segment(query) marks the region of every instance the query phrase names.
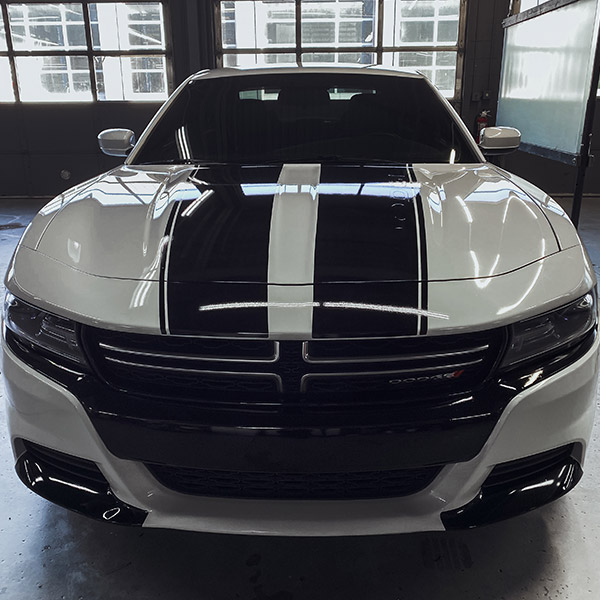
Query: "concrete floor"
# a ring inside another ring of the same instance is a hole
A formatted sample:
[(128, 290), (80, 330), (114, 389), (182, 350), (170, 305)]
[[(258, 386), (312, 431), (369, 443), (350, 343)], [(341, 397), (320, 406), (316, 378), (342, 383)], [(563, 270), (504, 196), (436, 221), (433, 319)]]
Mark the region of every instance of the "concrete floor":
[[(121, 599), (226, 600), (359, 600), (518, 600), (577, 600), (600, 597), (600, 570), (597, 565), (600, 546), (600, 426), (597, 421), (583, 479), (573, 493), (549, 506), (517, 518), (482, 529), (462, 532), (331, 539), (246, 537), (126, 528), (94, 522), (48, 503), (27, 490), (16, 478), (6, 432), (4, 409), (0, 401), (0, 598), (15, 600), (117, 600)], [(8, 202), (0, 200), (0, 269), (3, 273), (24, 227), (41, 204), (33, 201)], [(584, 208), (580, 230), (595, 265), (600, 265), (600, 201), (587, 200)]]

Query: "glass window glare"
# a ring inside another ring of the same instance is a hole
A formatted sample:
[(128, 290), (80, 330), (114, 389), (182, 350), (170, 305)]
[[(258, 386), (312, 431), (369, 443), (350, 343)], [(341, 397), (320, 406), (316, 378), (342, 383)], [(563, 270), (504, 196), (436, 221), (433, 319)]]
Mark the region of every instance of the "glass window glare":
[(0, 59), (0, 102), (13, 102), (15, 99), (12, 80), (12, 76), (8, 57), (2, 56)]
[(296, 66), (296, 56), (292, 53), (257, 53), (255, 54), (225, 54), (224, 59), (223, 66), (230, 68), (242, 68), (265, 67), (270, 67), (279, 65), (288, 66)]
[[(14, 64), (19, 100), (26, 102), (72, 102), (96, 100), (140, 100), (163, 101), (168, 95), (166, 52), (163, 7), (161, 2), (97, 2), (41, 3), (24, 2), (7, 4), (8, 23), (4, 23), (4, 16), (0, 17), (0, 49), (5, 55), (0, 58), (0, 101), (15, 101), (11, 64)], [(9, 27), (12, 46), (9, 52), (6, 27)]]
[(439, 52), (385, 52), (383, 56), (383, 65), (388, 66), (409, 68), (417, 70), (430, 79), (443, 95), (449, 98), (454, 97), (454, 92), (456, 73), (456, 62), (457, 56), (455, 52), (449, 52), (441, 51)]
[(94, 67), (96, 80), (98, 100), (134, 100), (157, 101), (163, 100), (167, 92), (167, 84), (165, 72), (165, 56), (159, 55), (155, 56), (95, 56), (94, 61)]
[(83, 16), (83, 5), (74, 3), (70, 4), (12, 4), (8, 5), (9, 24), (14, 50), (40, 51), (47, 50), (80, 50), (86, 48), (85, 27)]
[[(380, 64), (418, 69), (433, 81), (447, 98), (455, 95), (461, 0), (300, 0), (299, 5), (293, 0), (219, 0), (223, 67), (252, 67), (295, 62), (308, 66), (327, 65), (357, 65)], [(273, 53), (265, 55), (245, 53), (253, 49), (273, 49)], [(299, 28), (295, 20), (298, 13), (300, 20)], [(296, 40), (296, 31), (300, 31), (300, 39)]]
[(15, 58), (17, 77), (21, 98), (25, 102), (66, 102), (89, 101), (93, 100), (87, 56), (35, 56), (25, 57), (19, 56)]
[(0, 16), (0, 51), (7, 51), (6, 32), (3, 20)]
[(302, 45), (307, 46), (329, 46), (334, 47), (342, 45), (363, 46), (375, 46), (375, 21), (376, 17), (375, 4), (372, 0), (347, 0), (343, 1), (333, 0), (304, 0), (301, 5), (302, 23)]
[(357, 53), (359, 52), (320, 52), (318, 53), (306, 53), (302, 54), (302, 65), (307, 66), (318, 66), (342, 64), (347, 65), (369, 65), (376, 64), (376, 54), (372, 52)]
[(94, 50), (110, 50), (165, 49), (162, 7), (159, 3), (95, 3), (89, 5), (89, 9), (92, 32), (92, 46)]
[(251, 49), (266, 49), (278, 47), (294, 46), (296, 21), (295, 0), (285, 0), (278, 2), (267, 2), (259, 0), (235, 0), (221, 3), (221, 30), (223, 47), (228, 48)]
[(384, 23), (383, 42), (385, 46), (424, 45), (455, 45), (458, 40), (458, 26), (460, 7), (460, 0), (384, 0)]

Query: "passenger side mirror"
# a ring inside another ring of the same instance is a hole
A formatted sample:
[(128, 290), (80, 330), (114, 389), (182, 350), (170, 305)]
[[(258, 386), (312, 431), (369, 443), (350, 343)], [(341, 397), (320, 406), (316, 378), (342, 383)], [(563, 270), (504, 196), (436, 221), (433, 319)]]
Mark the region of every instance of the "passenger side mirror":
[(98, 134), (98, 143), (102, 152), (110, 156), (114, 156), (123, 157), (127, 156), (135, 144), (135, 136), (134, 132), (128, 129), (107, 129)]
[(490, 156), (507, 154), (517, 150), (520, 144), (521, 138), (521, 134), (519, 130), (511, 127), (487, 127), (481, 130), (479, 146), (485, 156)]

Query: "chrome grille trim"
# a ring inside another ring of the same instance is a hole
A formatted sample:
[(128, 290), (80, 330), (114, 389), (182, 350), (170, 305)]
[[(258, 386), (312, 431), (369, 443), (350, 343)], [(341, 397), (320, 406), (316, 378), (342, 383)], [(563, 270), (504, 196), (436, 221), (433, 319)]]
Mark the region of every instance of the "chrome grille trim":
[[(142, 357), (164, 359), (206, 362), (248, 363), (255, 363), (268, 364), (278, 362), (280, 354), (279, 342), (274, 342), (274, 353), (271, 357), (265, 358), (222, 357), (218, 356), (198, 355), (175, 354), (159, 352), (149, 352), (114, 346), (102, 342), (98, 344), (99, 347), (110, 352)], [(112, 360), (107, 355), (106, 360)]]
[[(419, 395), (428, 394), (439, 396), (473, 390), (491, 376), (506, 340), (506, 331), (501, 329), (452, 335), (381, 338), (382, 342), (364, 338), (344, 339), (340, 338), (291, 340), (286, 339), (270, 340), (253, 337), (234, 340), (213, 337), (210, 342), (201, 336), (175, 336), (118, 332), (85, 326), (82, 330), (82, 341), (94, 370), (111, 387), (153, 397), (175, 397), (202, 404), (216, 401), (233, 403), (248, 402), (261, 407), (271, 392), (281, 395), (276, 403), (298, 406), (307, 402), (327, 403), (331, 401), (338, 406), (356, 406), (361, 394), (383, 401), (383, 394), (390, 392), (395, 397), (398, 389)], [(390, 379), (418, 379), (403, 387)], [(465, 373), (453, 373), (463, 368)]]
[(401, 355), (389, 356), (338, 358), (311, 358), (309, 352), (309, 344), (312, 342), (303, 342), (302, 351), (304, 361), (311, 364), (339, 364), (362, 363), (405, 362), (415, 360), (426, 360), (468, 355), (487, 351), (490, 347), (489, 344), (479, 346), (459, 351), (432, 353), (422, 353)]
[(301, 381), (301, 391), (305, 393), (307, 385), (310, 380), (335, 377), (336, 378), (356, 378), (374, 376), (384, 376), (409, 375), (412, 377), (417, 377), (423, 373), (451, 371), (481, 363), (485, 359), (481, 358), (477, 360), (451, 364), (444, 364), (428, 367), (382, 371), (337, 372), (333, 373), (312, 373), (303, 375)]
[(237, 377), (254, 377), (272, 380), (276, 382), (278, 392), (283, 389), (282, 381), (279, 375), (272, 373), (263, 373), (239, 371), (211, 370), (192, 369), (188, 368), (164, 366), (164, 365), (147, 364), (125, 361), (109, 357), (106, 357), (105, 360), (114, 363), (130, 367), (171, 372), (176, 373), (185, 373), (197, 375), (207, 375), (214, 376), (223, 375)]

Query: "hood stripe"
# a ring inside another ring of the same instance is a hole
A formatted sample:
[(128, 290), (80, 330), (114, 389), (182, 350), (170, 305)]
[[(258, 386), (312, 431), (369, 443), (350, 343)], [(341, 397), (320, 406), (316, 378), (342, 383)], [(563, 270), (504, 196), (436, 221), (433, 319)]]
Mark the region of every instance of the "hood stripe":
[[(415, 205), (417, 212), (417, 219), (419, 246), (419, 305), (422, 310), (426, 312), (428, 308), (428, 279), (426, 234), (423, 204), (423, 200), (420, 194), (415, 198)], [(427, 334), (428, 324), (427, 316), (423, 316), (419, 318), (418, 334), (423, 335)]]
[(172, 209), (167, 222), (166, 231), (167, 244), (163, 246), (164, 250), (162, 252), (160, 270), (159, 303), (159, 313), (160, 329), (162, 334), (169, 334), (168, 297), (167, 279), (168, 267), (170, 259), (171, 247), (171, 241), (173, 236), (173, 232), (178, 213), (182, 203), (176, 202)]
[[(418, 213), (418, 187), (406, 180), (406, 168), (371, 181), (364, 175), (365, 183), (360, 183), (352, 193), (346, 185), (333, 186), (333, 193), (321, 193), (316, 248), (314, 300), (319, 303), (313, 312), (313, 337), (318, 338), (335, 337), (341, 334), (351, 337), (418, 335), (427, 316), (423, 311), (423, 296), (420, 283), (424, 245)], [(331, 177), (328, 168), (324, 168), (323, 180)], [(359, 175), (355, 168), (349, 175)], [(374, 307), (386, 307), (380, 311)]]
[(269, 242), (267, 307), (269, 335), (273, 337), (284, 335), (298, 335), (310, 338), (312, 334), (313, 290), (316, 237), (319, 201), (318, 188), (321, 171), (321, 164), (284, 164), (278, 180), (278, 189), (273, 202)]

